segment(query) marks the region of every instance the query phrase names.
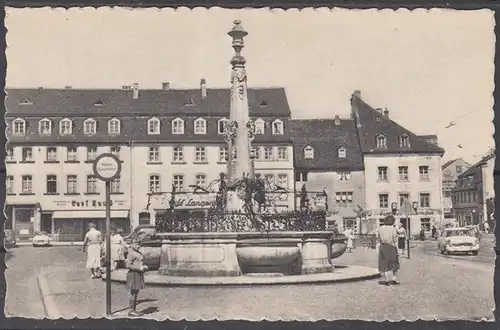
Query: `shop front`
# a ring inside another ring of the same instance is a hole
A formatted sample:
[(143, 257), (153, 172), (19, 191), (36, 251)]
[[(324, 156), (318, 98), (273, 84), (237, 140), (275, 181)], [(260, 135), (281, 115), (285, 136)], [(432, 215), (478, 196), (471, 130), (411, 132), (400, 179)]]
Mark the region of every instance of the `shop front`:
[(28, 241), (37, 233), (41, 230), (40, 225), (40, 206), (37, 202), (32, 204), (7, 204), (5, 207), (6, 222), (4, 228), (13, 230), (14, 235), (19, 242)]
[(411, 236), (419, 235), (422, 228), (423, 228), (427, 236), (431, 232), (433, 225), (437, 228), (441, 228), (443, 224), (443, 215), (441, 210), (428, 208), (416, 211), (413, 211), (408, 215), (399, 211), (393, 212), (385, 210), (370, 210), (366, 211), (368, 220), (376, 225), (376, 227), (380, 226), (380, 221), (386, 216), (391, 214), (395, 216), (396, 220), (396, 224), (400, 224), (409, 232)]

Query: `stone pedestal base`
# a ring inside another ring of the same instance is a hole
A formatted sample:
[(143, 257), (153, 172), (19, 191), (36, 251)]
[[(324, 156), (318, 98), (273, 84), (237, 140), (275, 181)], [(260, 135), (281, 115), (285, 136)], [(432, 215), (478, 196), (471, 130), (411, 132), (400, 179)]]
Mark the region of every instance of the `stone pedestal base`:
[(314, 238), (312, 239), (307, 239), (303, 242), (301, 247), (302, 263), (302, 274), (312, 274), (319, 273), (332, 272), (334, 268), (331, 263), (331, 259), (330, 257), (331, 253), (329, 241), (326, 239), (318, 239)]

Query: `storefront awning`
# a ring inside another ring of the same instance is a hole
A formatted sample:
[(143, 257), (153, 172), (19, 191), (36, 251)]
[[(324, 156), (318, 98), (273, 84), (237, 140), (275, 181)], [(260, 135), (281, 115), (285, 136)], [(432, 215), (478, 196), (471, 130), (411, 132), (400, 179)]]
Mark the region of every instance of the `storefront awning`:
[[(77, 211), (54, 211), (52, 218), (55, 219), (76, 219), (80, 218), (84, 219), (89, 218), (105, 218), (106, 214), (105, 210), (79, 210)], [(111, 218), (128, 218), (129, 214), (129, 210), (111, 210)]]

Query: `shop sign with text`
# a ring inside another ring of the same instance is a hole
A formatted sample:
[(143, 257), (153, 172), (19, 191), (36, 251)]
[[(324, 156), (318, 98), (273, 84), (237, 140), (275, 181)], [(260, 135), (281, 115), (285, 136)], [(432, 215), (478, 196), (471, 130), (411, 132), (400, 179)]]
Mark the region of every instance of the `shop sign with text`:
[[(98, 199), (86, 199), (84, 200), (66, 200), (54, 201), (52, 209), (58, 209), (56, 208), (67, 209), (102, 209), (106, 207), (106, 201)], [(121, 207), (126, 206), (126, 201), (122, 200), (110, 200), (110, 207)]]

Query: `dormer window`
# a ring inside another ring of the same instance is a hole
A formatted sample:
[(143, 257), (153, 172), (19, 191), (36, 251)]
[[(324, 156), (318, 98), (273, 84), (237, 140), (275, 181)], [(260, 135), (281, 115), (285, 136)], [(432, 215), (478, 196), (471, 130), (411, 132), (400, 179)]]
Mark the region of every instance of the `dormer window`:
[(190, 99), (189, 99), (187, 103), (186, 102), (185, 106), (195, 106), (196, 104), (192, 98)]
[(26, 123), (24, 119), (18, 118), (13, 121), (12, 133), (15, 135), (25, 135), (26, 129)]
[(102, 100), (98, 100), (94, 102), (94, 106), (103, 106), (105, 105), (103, 101)]
[(268, 103), (264, 100), (263, 100), (259, 103), (259, 107), (267, 107), (268, 105)]
[(265, 123), (263, 119), (259, 118), (255, 121), (255, 134), (258, 135), (264, 135), (265, 129)]
[(72, 122), (70, 119), (66, 118), (60, 121), (59, 126), (60, 135), (68, 135), (72, 134)]
[(51, 133), (52, 127), (52, 123), (50, 119), (45, 118), (41, 120), (40, 120), (38, 124), (38, 128), (40, 136), (41, 135), (50, 135)]
[(377, 148), (382, 148), (380, 149), (387, 148), (387, 140), (385, 136), (383, 135), (378, 135), (376, 138), (376, 142)]
[(172, 121), (172, 134), (184, 134), (184, 122), (182, 119), (178, 118), (177, 118)]
[(346, 148), (342, 147), (341, 146), (338, 150), (338, 157), (341, 158), (346, 158)]
[(399, 143), (401, 148), (408, 148), (410, 147), (410, 143), (409, 136), (405, 134), (404, 134), (399, 137)]
[(277, 119), (272, 123), (272, 134), (275, 135), (282, 135), (283, 133), (283, 123), (281, 120)]
[(203, 118), (199, 118), (195, 120), (194, 125), (194, 130), (195, 134), (206, 134), (206, 122)]
[(308, 147), (304, 148), (304, 158), (307, 159), (314, 159), (314, 149), (310, 146), (306, 146)]
[(149, 135), (153, 135), (160, 134), (160, 121), (158, 118), (154, 117), (152, 118), (150, 118), (147, 122), (148, 129), (148, 133)]
[(120, 120), (116, 119), (117, 118), (113, 118), (108, 121), (108, 135), (119, 135), (120, 133)]
[(218, 134), (224, 134), (226, 125), (230, 121), (226, 118), (223, 118), (218, 121)]
[(336, 126), (339, 126), (341, 123), (340, 118), (337, 114), (334, 119), (334, 122)]
[(90, 118), (84, 121), (84, 134), (88, 135), (92, 135), (96, 134), (96, 122), (94, 119)]
[(28, 98), (24, 98), (20, 103), (20, 105), (31, 105), (33, 104), (31, 100)]

